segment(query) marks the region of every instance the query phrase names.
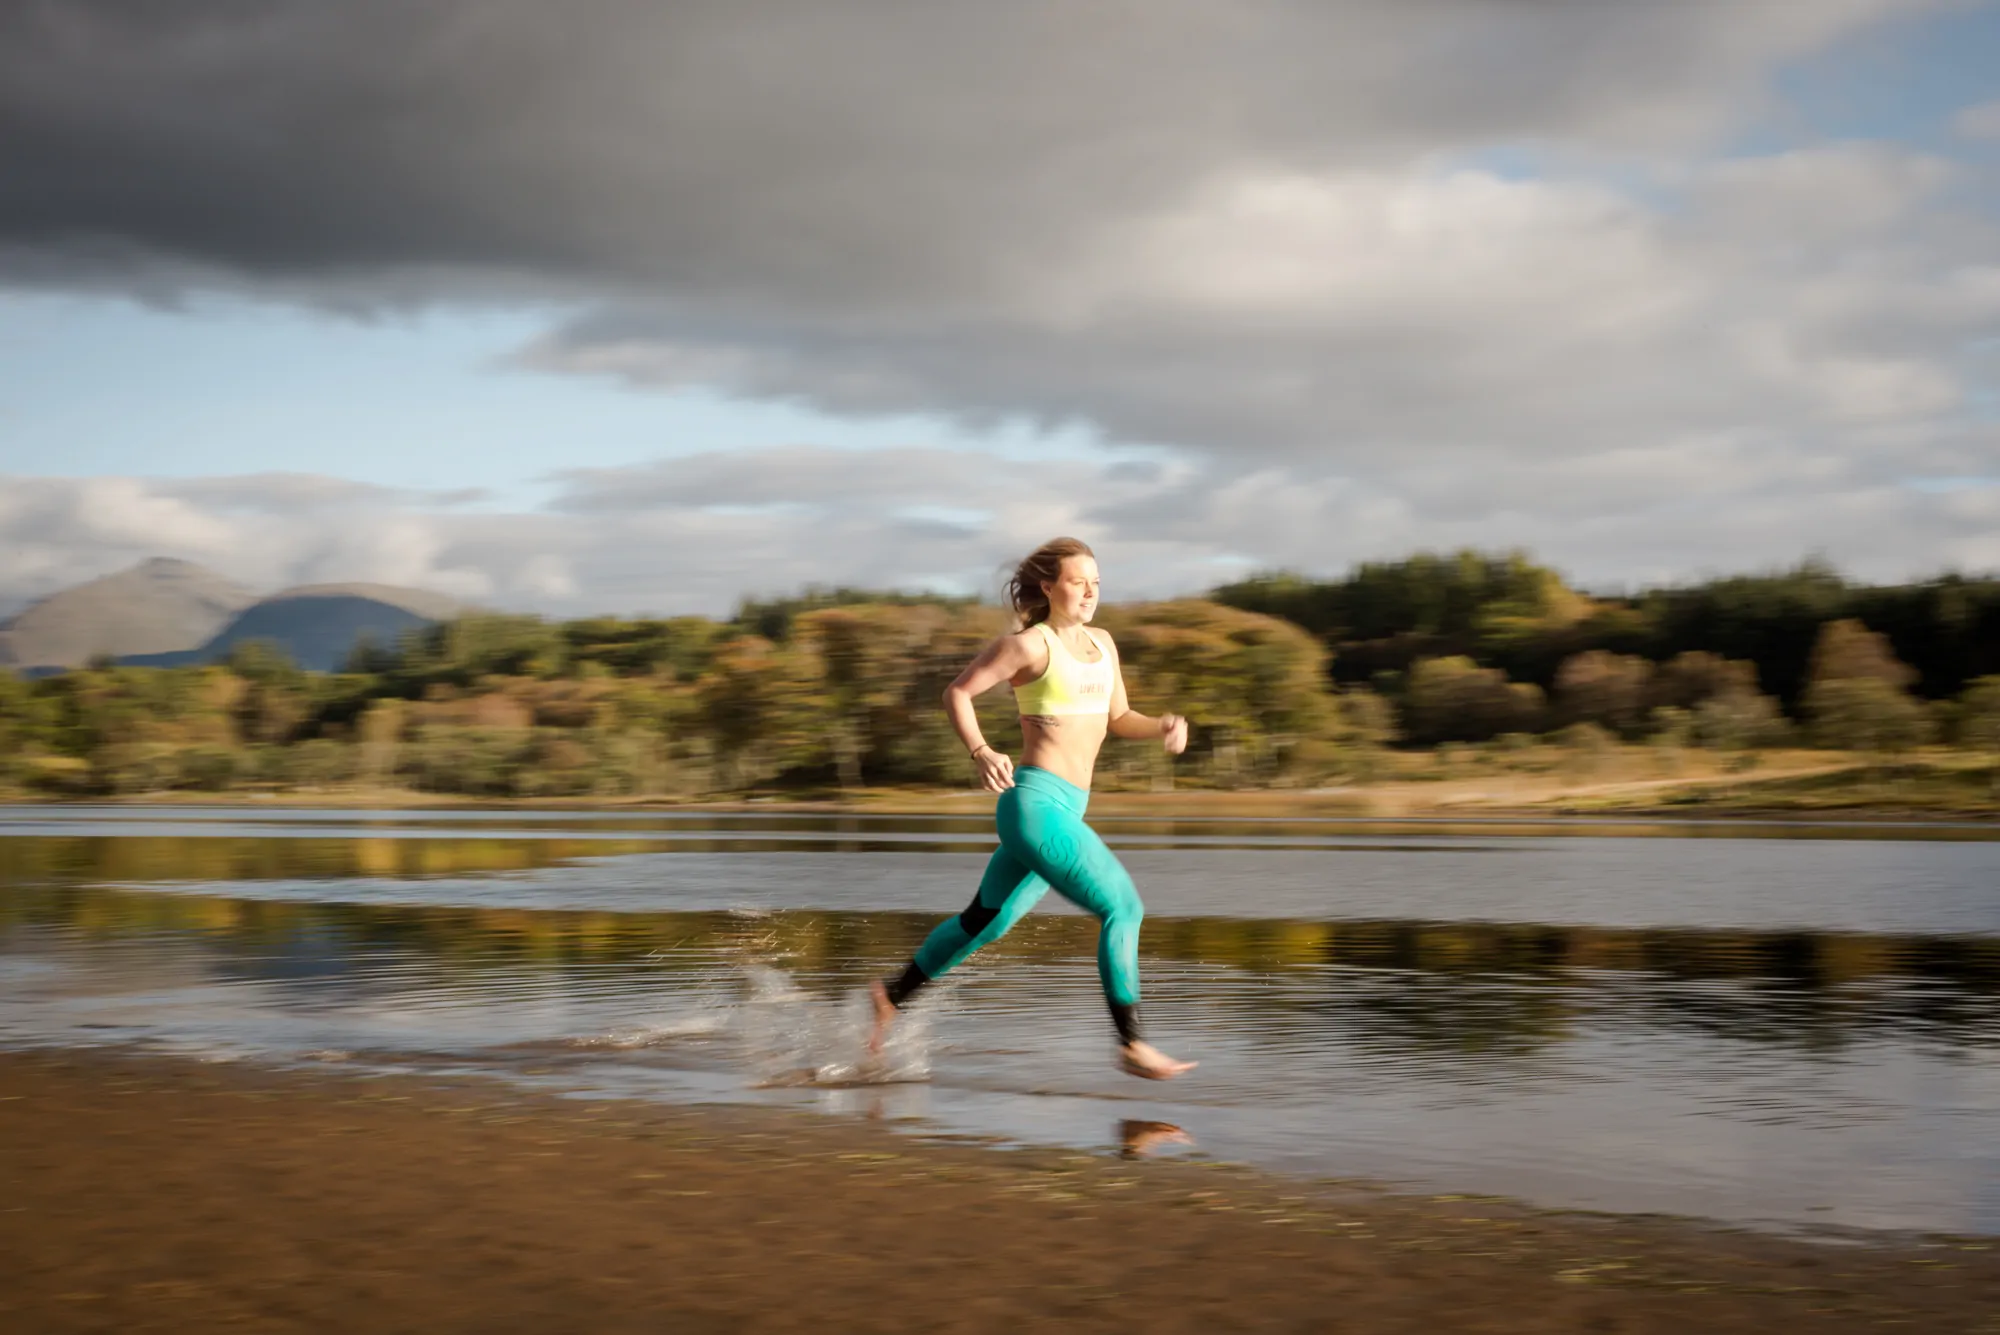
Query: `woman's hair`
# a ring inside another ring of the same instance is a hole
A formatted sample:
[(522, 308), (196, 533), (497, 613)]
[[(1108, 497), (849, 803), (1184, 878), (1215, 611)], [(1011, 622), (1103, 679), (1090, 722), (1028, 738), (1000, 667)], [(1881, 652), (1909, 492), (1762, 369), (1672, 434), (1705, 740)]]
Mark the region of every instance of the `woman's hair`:
[(1003, 598), (1016, 615), (1023, 630), (1047, 619), (1050, 613), (1050, 599), (1040, 586), (1045, 582), (1055, 582), (1060, 576), (1063, 559), (1074, 555), (1095, 556), (1091, 548), (1080, 540), (1072, 537), (1058, 537), (1045, 543), (1021, 562), (1005, 586)]

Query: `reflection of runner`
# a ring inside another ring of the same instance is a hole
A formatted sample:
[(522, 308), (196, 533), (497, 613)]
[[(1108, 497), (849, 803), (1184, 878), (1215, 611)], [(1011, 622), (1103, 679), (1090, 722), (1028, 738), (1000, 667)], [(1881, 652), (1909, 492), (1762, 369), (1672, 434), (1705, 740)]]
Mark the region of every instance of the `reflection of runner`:
[[(989, 644), (944, 692), (946, 710), (986, 789), (1000, 794), (995, 820), (1001, 842), (968, 909), (935, 928), (898, 979), (871, 985), (876, 1020), (870, 1045), (878, 1050), (897, 1009), (910, 995), (1010, 929), (1052, 887), (1101, 921), (1097, 966), (1120, 1042), (1121, 1065), (1130, 1074), (1165, 1080), (1195, 1065), (1167, 1057), (1142, 1039), (1138, 1015), (1137, 937), (1144, 909), (1124, 867), (1083, 820), (1094, 763), (1107, 733), (1131, 739), (1160, 738), (1168, 754), (1180, 755), (1187, 743), (1186, 721), (1170, 713), (1153, 719), (1129, 709), (1115, 646), (1107, 634), (1087, 627), (1099, 600), (1099, 571), (1089, 547), (1074, 538), (1057, 538), (1023, 560), (1006, 590), (1022, 628)], [(1024, 730), (1021, 770), (982, 738), (972, 700), (1005, 680), (1013, 684)]]
[(1193, 1139), (1184, 1129), (1174, 1124), (1156, 1120), (1122, 1119), (1118, 1125), (1121, 1158), (1136, 1159), (1147, 1157), (1163, 1147), (1171, 1145), (1193, 1145)]

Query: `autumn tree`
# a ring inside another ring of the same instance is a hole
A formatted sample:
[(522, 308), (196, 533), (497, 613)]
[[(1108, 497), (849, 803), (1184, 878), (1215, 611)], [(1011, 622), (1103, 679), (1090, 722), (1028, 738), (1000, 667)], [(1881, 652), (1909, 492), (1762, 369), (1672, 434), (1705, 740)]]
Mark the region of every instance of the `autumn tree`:
[(378, 786), (389, 784), (395, 774), (403, 728), (404, 701), (392, 698), (373, 701), (360, 717), (357, 728), (357, 739), (360, 750), (359, 776), (366, 782)]
[(833, 761), (841, 787), (852, 791), (863, 783), (865, 763), (875, 751), (877, 742), (906, 725), (914, 680), (946, 611), (934, 606), (865, 605), (819, 609), (799, 615), (791, 626), (793, 644), (817, 671), (820, 704), (819, 733)]
[[(1960, 697), (1958, 739), (1960, 746), (1983, 753), (1990, 759), (2000, 761), (2000, 675), (1988, 675), (1975, 680)], [(1996, 766), (1990, 778), (1995, 793), (2000, 793), (2000, 766)]]
[[(1144, 713), (1179, 712), (1191, 720), (1191, 754), (1221, 782), (1270, 781), (1292, 770), (1310, 742), (1329, 742), (1337, 732), (1337, 720), (1327, 691), (1324, 647), (1296, 626), (1279, 619), (1192, 599), (1107, 609), (1099, 618), (1116, 638), (1131, 706)], [(1148, 764), (1164, 764), (1150, 753)]]
[(1809, 663), (1809, 686), (1832, 680), (1872, 679), (1882, 681), (1898, 691), (1907, 689), (1916, 679), (1916, 673), (1896, 656), (1886, 636), (1874, 632), (1858, 620), (1844, 619), (1829, 622), (1822, 626), (1814, 645)]
[(810, 664), (788, 647), (776, 645), (760, 636), (741, 635), (721, 645), (699, 687), (705, 728), (714, 739), (718, 764), (732, 789), (750, 788), (810, 760), (816, 684)]
[(1658, 667), (1649, 680), (1648, 697), (1651, 707), (1691, 710), (1708, 700), (1729, 695), (1751, 696), (1760, 693), (1756, 664), (1747, 661), (1727, 659), (1708, 651), (1692, 650), (1679, 653)]
[(1497, 669), (1481, 668), (1468, 657), (1454, 656), (1418, 661), (1411, 670), (1405, 688), (1404, 710), (1405, 730), (1410, 739), (1422, 742), (1483, 741), (1505, 733), (1537, 731), (1543, 721), (1544, 702), (1541, 690), (1531, 685), (1511, 682)]
[(1627, 736), (1637, 735), (1646, 716), (1653, 666), (1643, 658), (1614, 654), (1601, 650), (1592, 650), (1566, 659), (1556, 675), (1554, 704), (1557, 716), (1568, 723), (1592, 723)]
[(1802, 705), (1821, 745), (1888, 756), (1914, 748), (1929, 739), (1930, 715), (1908, 690), (1916, 674), (1896, 657), (1886, 638), (1853, 619), (1828, 622), (1821, 630), (1810, 659), (1810, 679)]

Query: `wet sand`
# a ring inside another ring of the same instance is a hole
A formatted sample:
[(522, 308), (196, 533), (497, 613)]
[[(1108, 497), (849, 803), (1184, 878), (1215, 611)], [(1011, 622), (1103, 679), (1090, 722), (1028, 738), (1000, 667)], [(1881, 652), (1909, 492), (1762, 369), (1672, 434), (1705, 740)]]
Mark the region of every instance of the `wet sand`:
[(1398, 1196), (1349, 1184), (1305, 1185), (1214, 1165), (924, 1143), (869, 1124), (766, 1109), (682, 1108), (521, 1095), (482, 1083), (285, 1072), (120, 1055), (40, 1052), (0, 1056), (0, 1329), (27, 1331), (975, 1331), (1049, 1328), (1130, 1331), (1820, 1332), (1902, 1325), (1926, 1331), (2000, 1331), (2000, 1253), (1984, 1238), (1859, 1246), (1800, 1242), (1676, 1221), (1538, 1212), (1501, 1201)]

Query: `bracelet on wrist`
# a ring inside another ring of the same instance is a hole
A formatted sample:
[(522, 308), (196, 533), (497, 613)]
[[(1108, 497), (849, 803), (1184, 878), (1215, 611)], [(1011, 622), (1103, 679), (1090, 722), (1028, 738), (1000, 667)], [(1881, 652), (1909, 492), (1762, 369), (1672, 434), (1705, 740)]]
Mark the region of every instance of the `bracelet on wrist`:
[(969, 758), (976, 758), (980, 751), (991, 749), (991, 744), (983, 743), (981, 745), (972, 749), (968, 754)]

